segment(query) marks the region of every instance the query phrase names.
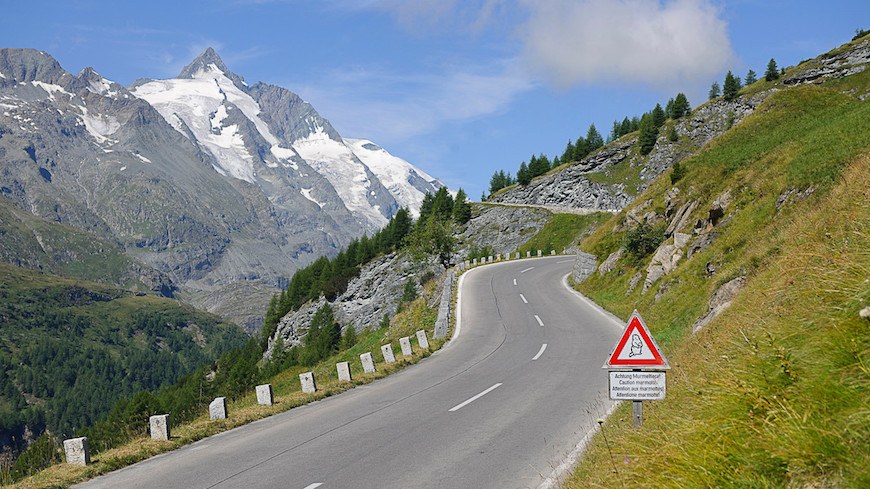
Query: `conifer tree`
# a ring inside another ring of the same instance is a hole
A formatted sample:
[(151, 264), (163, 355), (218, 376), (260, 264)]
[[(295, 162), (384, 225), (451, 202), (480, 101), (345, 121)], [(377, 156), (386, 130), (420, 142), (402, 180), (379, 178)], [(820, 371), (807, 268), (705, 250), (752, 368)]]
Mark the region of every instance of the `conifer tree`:
[[(573, 161), (574, 157), (574, 145), (570, 139), (567, 144), (565, 150), (562, 155), (562, 161), (565, 162)], [(519, 178), (519, 174), (517, 177)]]
[[(463, 224), (469, 221), (471, 217), (471, 206), (467, 200), (466, 194), (461, 187), (457, 192), (456, 196), (454, 199), (454, 204), (452, 214), (453, 221), (459, 224)], [(503, 171), (501, 175), (504, 175)]]
[(435, 195), (433, 203), (433, 211), (437, 218), (444, 220), (451, 219), (454, 203), (453, 198), (445, 186), (438, 189)]
[(723, 86), (723, 96), (725, 100), (730, 101), (734, 100), (737, 96), (739, 92), (740, 88), (739, 79), (734, 76), (730, 70), (729, 70), (726, 75)]
[(672, 125), (668, 133), (668, 140), (672, 142), (676, 142), (678, 139), (678, 135), (676, 131), (675, 125)]
[(710, 89), (708, 93), (708, 100), (712, 100), (721, 96), (721, 91), (720, 86), (717, 82), (713, 82)]
[(525, 161), (523, 161), (520, 166), (517, 172), (517, 180), (519, 184), (525, 186), (529, 184), (532, 178), (529, 172), (527, 165)]
[(674, 114), (674, 99), (672, 98), (670, 99), (669, 99), (666, 105), (664, 110), (666, 117), (671, 119), (675, 119)]
[(749, 70), (746, 75), (744, 81), (744, 85), (748, 86), (754, 83), (758, 80), (757, 75), (752, 69), (749, 69)]
[(672, 119), (678, 119), (690, 113), (691, 109), (690, 105), (686, 96), (684, 93), (680, 92), (676, 96), (674, 100), (673, 112)]
[(589, 154), (590, 151), (588, 143), (582, 136), (577, 139), (575, 143), (574, 148), (573, 161), (579, 161)]
[(632, 131), (632, 123), (630, 119), (626, 116), (620, 124), (620, 132), (618, 137), (628, 134)]
[(645, 155), (651, 152), (655, 145), (658, 134), (658, 127), (656, 127), (652, 114), (645, 114), (640, 121), (640, 127), (639, 129), (640, 133), (638, 142), (641, 154)]
[(593, 123), (589, 128), (585, 139), (588, 150), (589, 153), (603, 146), (604, 141), (601, 135), (598, 131)]
[(661, 128), (666, 120), (666, 116), (664, 111), (658, 102), (651, 112), (652, 118), (657, 130)]
[(434, 196), (428, 191), (424, 196), (421, 205), (419, 213), (419, 220), (424, 220), (431, 214), (434, 202)]
[(775, 59), (772, 57), (768, 63), (767, 68), (765, 72), (765, 80), (769, 82), (772, 81), (777, 80), (780, 76)]

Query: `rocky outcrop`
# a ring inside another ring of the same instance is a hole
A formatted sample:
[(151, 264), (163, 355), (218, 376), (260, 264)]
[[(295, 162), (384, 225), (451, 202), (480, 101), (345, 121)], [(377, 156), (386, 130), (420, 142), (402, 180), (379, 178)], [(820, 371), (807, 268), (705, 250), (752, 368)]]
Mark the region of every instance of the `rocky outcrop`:
[(489, 245), (495, 252), (505, 254), (515, 250), (539, 232), (552, 217), (551, 213), (545, 210), (528, 207), (523, 207), (492, 205), (473, 205), (473, 217), (458, 234), (459, 248), (454, 261), (461, 261), (472, 247), (482, 248)]
[[(370, 326), (375, 328), (385, 315), (392, 317), (397, 311), (406, 281), (410, 279), (417, 282), (422, 271), (427, 270), (439, 275), (444, 271), (434, 260), (424, 265), (416, 264), (405, 254), (392, 253), (376, 259), (363, 267), (359, 276), (350, 281), (346, 291), (331, 302), (336, 320), (343, 328), (350, 327), (360, 331)], [(275, 333), (269, 340), (264, 358), (271, 358), (272, 346), (280, 336), (284, 345), (289, 346), (299, 344), (307, 331), (314, 313), (327, 301), (322, 297), (316, 301), (309, 303), (285, 316), (280, 320)]]
[(596, 271), (597, 257), (591, 254), (583, 252), (577, 252), (572, 273), (572, 277), (575, 283), (579, 283), (583, 281)]
[(732, 301), (745, 284), (746, 280), (746, 276), (740, 276), (725, 283), (716, 290), (708, 301), (708, 312), (694, 323), (692, 327), (692, 332), (695, 333), (701, 329), (730, 306)]
[(866, 40), (842, 50), (836, 50), (808, 63), (803, 69), (800, 64), (793, 74), (782, 80), (785, 85), (795, 85), (809, 83), (819, 83), (827, 79), (835, 79), (859, 73), (865, 70), (870, 62), (870, 40)]

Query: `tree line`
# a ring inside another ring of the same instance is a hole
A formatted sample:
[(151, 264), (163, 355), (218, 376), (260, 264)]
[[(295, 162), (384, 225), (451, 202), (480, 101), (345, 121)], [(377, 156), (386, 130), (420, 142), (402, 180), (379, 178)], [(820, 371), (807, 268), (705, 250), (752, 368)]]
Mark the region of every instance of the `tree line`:
[(504, 188), (517, 184), (526, 186), (534, 179), (563, 164), (581, 160), (604, 145), (639, 130), (641, 142), (639, 146), (642, 154), (648, 154), (654, 144), (659, 130), (667, 119), (679, 119), (690, 113), (691, 108), (686, 96), (682, 92), (667, 101), (665, 108), (658, 104), (650, 111), (641, 116), (625, 117), (620, 121), (615, 119), (606, 141), (592, 123), (584, 135), (579, 136), (575, 141), (570, 139), (562, 153), (550, 159), (544, 154), (532, 155), (528, 163), (524, 161), (520, 164), (515, 177), (503, 170), (496, 170), (490, 180), (489, 191), (491, 195)]

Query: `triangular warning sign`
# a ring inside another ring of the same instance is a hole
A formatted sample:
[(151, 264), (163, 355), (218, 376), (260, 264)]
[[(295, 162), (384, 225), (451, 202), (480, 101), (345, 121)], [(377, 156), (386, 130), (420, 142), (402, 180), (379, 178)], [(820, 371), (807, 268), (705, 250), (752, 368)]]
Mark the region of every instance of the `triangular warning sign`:
[(642, 368), (658, 370), (670, 369), (669, 365), (639, 314), (635, 309), (622, 335), (602, 368)]

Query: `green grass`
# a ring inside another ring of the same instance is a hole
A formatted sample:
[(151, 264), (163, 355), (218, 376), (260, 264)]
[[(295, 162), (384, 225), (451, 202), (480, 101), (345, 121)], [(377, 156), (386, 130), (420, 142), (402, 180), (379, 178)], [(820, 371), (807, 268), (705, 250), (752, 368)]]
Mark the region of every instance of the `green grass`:
[[(678, 268), (643, 293), (642, 284), (627, 294), (629, 278), (646, 268), (623, 258), (612, 272), (592, 277), (578, 287), (580, 291), (624, 319), (636, 308), (641, 312), (674, 367), (668, 375), (668, 397), (665, 401), (645, 403), (643, 431), (632, 430), (629, 403), (624, 404), (604, 426), (610, 449), (599, 434), (566, 487), (867, 487), (870, 483), (870, 412), (866, 401), (870, 396), (870, 323), (858, 317), (858, 311), (870, 302), (870, 197), (870, 104), (840, 93), (851, 86), (842, 79), (830, 85), (789, 88), (771, 95), (753, 114), (684, 163), (688, 174), (678, 182), (680, 203), (695, 200), (700, 203), (690, 221), (704, 218), (711, 202), (727, 190), (733, 199), (710, 247), (680, 262)], [(728, 310), (694, 336), (690, 330), (694, 321), (707, 312), (707, 300), (720, 285), (737, 276), (748, 277), (745, 287)], [(622, 232), (612, 232), (625, 218), (623, 212), (598, 228), (580, 247), (598, 254), (600, 261), (621, 245)], [(671, 181), (666, 173), (637, 199), (635, 206), (652, 198), (651, 209), (661, 209)], [(809, 196), (777, 207), (777, 198), (790, 189), (809, 192)], [(867, 84), (865, 76), (850, 78), (852, 86)], [(705, 268), (712, 263), (718, 270), (709, 278)]]
[(612, 215), (608, 213), (594, 213), (586, 215), (564, 214), (555, 214), (540, 231), (517, 250), (523, 257), (528, 250), (535, 254), (537, 250), (541, 250), (548, 255), (552, 249), (561, 254), (566, 248), (578, 244), (578, 240)]

